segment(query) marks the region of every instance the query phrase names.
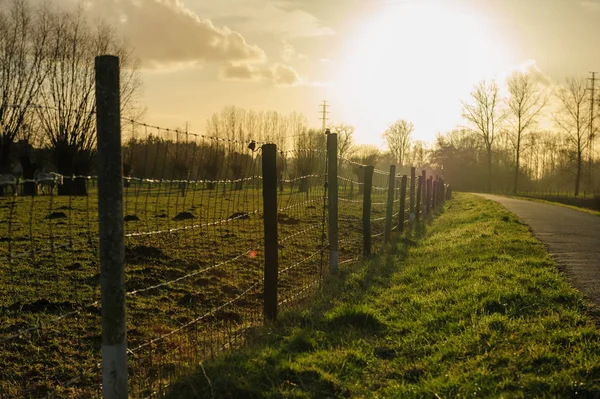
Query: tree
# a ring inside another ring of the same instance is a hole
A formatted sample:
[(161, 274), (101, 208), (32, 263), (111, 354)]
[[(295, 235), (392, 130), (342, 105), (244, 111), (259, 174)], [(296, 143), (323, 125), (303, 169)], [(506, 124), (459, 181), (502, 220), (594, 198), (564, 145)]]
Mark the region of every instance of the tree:
[[(136, 111), (133, 105), (134, 97), (140, 86), (140, 82), (137, 71), (137, 62), (128, 48), (118, 40), (110, 27), (101, 24), (93, 28), (89, 25), (81, 9), (75, 12), (56, 12), (51, 17), (51, 28), (47, 46), (49, 71), (40, 89), (38, 115), (58, 172), (67, 176), (88, 175), (91, 171), (95, 153), (96, 140), (95, 111), (95, 72), (94, 68), (95, 56), (103, 54), (113, 54), (119, 56), (121, 68), (120, 82), (121, 86), (120, 101), (122, 114), (130, 114)], [(59, 186), (59, 194), (74, 195), (87, 195), (85, 179), (65, 179), (63, 185)]]
[(565, 84), (558, 89), (556, 93), (561, 109), (554, 115), (554, 119), (557, 125), (566, 135), (569, 146), (574, 153), (576, 166), (575, 181), (575, 196), (579, 195), (584, 153), (590, 143), (590, 137), (587, 133), (589, 127), (590, 119), (589, 105), (590, 103), (586, 79), (568, 78)]
[(493, 144), (496, 137), (496, 130), (506, 116), (500, 110), (499, 88), (495, 81), (488, 83), (481, 81), (475, 87), (471, 94), (472, 103), (467, 103), (463, 102), (463, 110), (462, 115), (472, 126), (471, 130), (477, 134), (482, 140), (485, 146), (487, 154), (488, 177), (487, 182), (487, 192), (491, 191), (492, 177), (492, 168)]
[(34, 104), (48, 71), (48, 63), (46, 63), (50, 26), (47, 8), (32, 9), (25, 0), (14, 0), (6, 13), (0, 8), (0, 172), (9, 172), (11, 149), (14, 141), (23, 129), (26, 124), (30, 124), (30, 112)]
[(333, 133), (337, 133), (337, 143), (338, 155), (341, 159), (349, 156), (353, 153), (353, 136), (355, 131), (355, 127), (342, 123), (330, 127), (332, 132)]
[(518, 193), (518, 186), (520, 170), (520, 163), (523, 139), (532, 126), (534, 126), (539, 115), (547, 102), (547, 98), (541, 91), (539, 87), (539, 82), (532, 74), (528, 73), (516, 72), (508, 78), (508, 88), (510, 95), (508, 102), (508, 110), (510, 117), (507, 118), (512, 127), (512, 131), (509, 134), (515, 150), (515, 166), (513, 192)]
[(403, 166), (411, 147), (411, 135), (414, 129), (414, 125), (412, 123), (405, 120), (398, 120), (387, 129), (383, 136), (385, 139), (389, 149), (396, 162), (399, 167)]

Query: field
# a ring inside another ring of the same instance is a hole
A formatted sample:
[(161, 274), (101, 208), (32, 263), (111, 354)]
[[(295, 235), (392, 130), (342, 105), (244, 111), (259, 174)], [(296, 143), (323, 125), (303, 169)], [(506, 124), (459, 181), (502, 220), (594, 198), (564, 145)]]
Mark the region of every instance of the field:
[[(262, 324), (263, 235), (262, 182), (256, 169), (245, 181), (189, 185), (183, 192), (177, 183), (132, 182), (124, 191), (125, 221), (127, 313), (131, 397), (146, 397), (164, 392), (173, 381), (182, 378), (201, 361), (208, 359), (224, 349), (241, 344), (245, 334)], [(100, 316), (100, 285), (97, 196), (95, 184), (91, 179), (88, 183), (89, 196), (77, 197), (40, 195), (35, 197), (0, 197), (0, 312), (2, 316), (0, 356), (0, 397), (64, 397), (83, 398), (99, 396), (101, 377), (99, 371), (101, 337)], [(279, 258), (279, 301), (283, 310), (292, 307), (317, 290), (328, 270), (327, 231), (323, 175), (313, 175), (281, 181), (278, 197)], [(351, 187), (340, 179), (340, 254), (342, 263), (356, 259), (362, 252), (362, 195), (357, 194), (359, 183)], [(387, 177), (381, 174), (373, 193), (372, 227), (376, 249), (382, 246)]]
[(265, 330), (244, 350), (224, 355), (204, 364), (192, 383), (181, 384), (172, 391), (170, 397), (259, 398), (375, 397), (393, 398), (450, 397), (600, 397), (600, 333), (596, 323), (598, 312), (577, 291), (569, 286), (539, 241), (532, 237), (526, 226), (496, 203), (466, 194), (458, 194), (444, 208), (441, 215), (411, 236), (400, 239), (391, 253), (347, 268), (338, 276), (329, 280), (321, 300), (309, 309), (292, 311), (275, 326)]

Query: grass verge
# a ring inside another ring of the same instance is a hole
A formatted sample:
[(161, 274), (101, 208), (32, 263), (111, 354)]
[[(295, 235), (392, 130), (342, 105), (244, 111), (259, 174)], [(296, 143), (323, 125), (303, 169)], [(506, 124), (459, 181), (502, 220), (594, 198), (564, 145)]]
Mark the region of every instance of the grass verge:
[(436, 397), (482, 396), (487, 397), (600, 397), (600, 334), (592, 319), (593, 310), (580, 294), (566, 283), (541, 245), (521, 222), (497, 204), (468, 194), (456, 194), (456, 198), (447, 204), (442, 214), (429, 226), (423, 238), (401, 239), (389, 255), (346, 269), (329, 281), (316, 305), (309, 310), (289, 312), (244, 349), (224, 355), (204, 364), (192, 379), (174, 387), (169, 398), (213, 397), (218, 398)]
[(558, 201), (552, 201), (539, 198), (529, 197), (526, 196), (508, 195), (508, 197), (518, 199), (525, 200), (553, 205), (557, 205), (579, 211), (598, 216), (600, 216), (600, 211), (595, 210), (562, 203)]

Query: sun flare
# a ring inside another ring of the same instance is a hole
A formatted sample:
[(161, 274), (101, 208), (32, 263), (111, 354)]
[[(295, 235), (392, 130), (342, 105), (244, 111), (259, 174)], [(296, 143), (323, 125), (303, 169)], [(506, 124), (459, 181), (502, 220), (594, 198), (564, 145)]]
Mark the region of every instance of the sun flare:
[[(381, 134), (389, 124), (400, 118), (412, 120), (416, 127), (415, 134), (417, 139), (432, 140), (436, 131), (448, 129), (460, 121), (460, 98), (466, 96), (474, 83), (485, 77), (491, 77), (511, 65), (505, 47), (496, 35), (486, 18), (454, 2), (431, 1), (427, 2), (403, 2), (390, 5), (357, 29), (346, 51), (344, 65), (339, 81), (341, 88), (339, 101), (344, 102), (345, 119), (354, 118), (359, 140), (366, 140), (376, 134)], [(352, 109), (351, 100), (358, 96), (373, 100), (363, 101), (361, 107)], [(436, 106), (450, 103), (456, 104), (453, 108)]]

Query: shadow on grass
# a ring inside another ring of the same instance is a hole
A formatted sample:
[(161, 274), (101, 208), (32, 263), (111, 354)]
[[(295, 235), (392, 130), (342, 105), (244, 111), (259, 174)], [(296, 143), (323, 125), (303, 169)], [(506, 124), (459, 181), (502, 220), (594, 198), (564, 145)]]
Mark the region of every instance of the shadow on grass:
[(318, 353), (330, 364), (348, 368), (355, 364), (357, 374), (364, 370), (360, 354), (339, 350), (347, 340), (367, 340), (386, 331), (386, 322), (383, 316), (369, 306), (369, 294), (391, 284), (391, 275), (401, 267), (408, 255), (409, 248), (416, 246), (421, 238), (426, 234), (428, 221), (426, 219), (404, 234), (394, 236), (393, 243), (385, 247), (381, 253), (368, 260), (347, 265), (325, 279), (322, 289), (306, 302), (304, 307), (282, 313), (277, 322), (258, 329), (247, 338), (246, 346), (241, 349), (221, 354), (214, 359), (206, 361), (191, 377), (178, 380), (164, 397), (169, 398), (195, 398), (202, 397), (225, 398), (262, 398), (303, 397), (314, 398), (351, 396), (343, 384), (327, 370), (330, 366), (321, 368), (304, 359), (311, 354)]

